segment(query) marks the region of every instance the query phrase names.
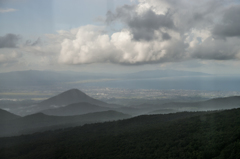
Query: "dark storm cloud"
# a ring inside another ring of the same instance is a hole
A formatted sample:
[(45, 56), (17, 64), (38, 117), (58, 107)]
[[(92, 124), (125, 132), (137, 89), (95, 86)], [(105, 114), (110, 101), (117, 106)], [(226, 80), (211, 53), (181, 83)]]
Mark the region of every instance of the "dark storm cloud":
[[(135, 7), (126, 5), (116, 10), (116, 13), (108, 12), (106, 22), (109, 23), (119, 19), (125, 23), (129, 28), (133, 34), (135, 40), (144, 40), (149, 41), (154, 39), (155, 37), (154, 32), (155, 30), (159, 30), (161, 28), (174, 29), (176, 28), (169, 10), (165, 15), (160, 14), (156, 14), (153, 10), (149, 9), (143, 13), (144, 14), (139, 15), (134, 11)], [(170, 36), (164, 35), (163, 35), (165, 39), (163, 40), (166, 40), (170, 38)]]
[(120, 20), (124, 21), (123, 22), (128, 20), (131, 16), (133, 16), (134, 11), (136, 7), (137, 6), (129, 5), (125, 5), (121, 7), (119, 7), (117, 8), (114, 14), (112, 11), (108, 11), (106, 15), (106, 23), (110, 24), (111, 23), (115, 21), (120, 19)]
[(221, 38), (229, 37), (240, 36), (240, 5), (236, 5), (238, 6), (233, 6), (226, 10), (225, 12), (221, 23), (216, 25), (213, 30), (213, 35), (217, 37), (223, 37)]
[(162, 33), (162, 39), (165, 40), (170, 40), (171, 38), (171, 36), (167, 33)]
[(17, 46), (17, 44), (20, 38), (20, 36), (13, 34), (8, 34), (4, 36), (0, 36), (0, 48), (16, 48)]
[[(154, 31), (159, 29), (161, 28), (174, 29), (175, 27), (172, 19), (170, 15), (166, 14), (167, 15), (158, 15), (150, 9), (141, 16), (136, 16), (132, 18), (127, 21), (128, 26), (132, 29), (134, 37), (137, 40), (141, 40), (141, 39), (149, 41), (150, 40), (154, 39)], [(142, 34), (142, 32), (145, 32), (145, 34)]]
[(171, 18), (171, 15), (169, 14), (161, 15), (163, 14), (158, 15), (150, 9), (144, 13), (140, 16), (135, 16), (128, 20), (127, 23), (131, 28), (135, 28), (138, 29), (145, 28), (149, 30), (156, 30), (162, 27), (169, 28), (169, 29), (173, 29), (175, 27), (173, 22)]
[(222, 40), (223, 39), (212, 40), (212, 38), (207, 38), (202, 44), (195, 47), (193, 51), (192, 58), (202, 59), (219, 60), (229, 60), (238, 58), (236, 57), (240, 48), (238, 44), (239, 42), (240, 44), (240, 40), (234, 39), (232, 39), (228, 41)]

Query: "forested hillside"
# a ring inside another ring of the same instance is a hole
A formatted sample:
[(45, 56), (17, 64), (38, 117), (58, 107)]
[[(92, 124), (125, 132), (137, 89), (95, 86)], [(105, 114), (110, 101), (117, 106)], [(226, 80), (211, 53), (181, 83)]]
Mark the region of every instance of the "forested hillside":
[(80, 127), (62, 130), (34, 134), (32, 135), (0, 139), (0, 154), (1, 158), (15, 158), (19, 159), (30, 158), (43, 158), (47, 159), (54, 158), (100, 158), (104, 159), (111, 158), (139, 158), (145, 159), (148, 158), (187, 158), (210, 159), (214, 158), (218, 159), (231, 158), (233, 159), (240, 158), (240, 109), (235, 109), (231, 110), (221, 111), (216, 112), (180, 113), (165, 115), (150, 115), (141, 116), (130, 119), (120, 121), (97, 124), (91, 124)]

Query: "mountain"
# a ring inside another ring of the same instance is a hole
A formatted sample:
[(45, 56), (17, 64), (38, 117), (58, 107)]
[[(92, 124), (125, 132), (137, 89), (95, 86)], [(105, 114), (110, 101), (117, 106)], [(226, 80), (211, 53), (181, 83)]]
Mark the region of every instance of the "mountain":
[[(240, 98), (239, 96), (235, 96), (233, 97), (217, 98), (205, 101), (197, 102), (174, 102), (162, 104), (144, 104), (137, 106), (124, 107), (114, 108), (104, 107), (97, 105), (92, 104), (84, 102), (85, 103), (77, 103), (71, 104), (67, 106), (59, 108), (44, 110), (46, 111), (41, 111), (45, 114), (59, 116), (63, 116), (78, 115), (92, 112), (96, 112), (109, 110), (113, 110), (127, 114), (133, 115), (134, 116), (144, 114), (159, 114), (172, 113), (182, 111), (199, 111), (214, 110), (229, 109), (236, 108), (240, 107)], [(103, 106), (108, 106), (108, 104), (104, 103), (105, 105)]]
[(212, 105), (214, 109), (215, 108), (228, 109), (240, 107), (240, 96), (233, 96), (229, 97), (219, 98), (212, 99), (204, 102), (200, 102), (203, 103), (201, 104), (206, 106), (204, 107), (208, 107)]
[(103, 107), (95, 105), (85, 102), (79, 102), (81, 103), (76, 103), (68, 105), (67, 106), (53, 109), (50, 109), (42, 111), (43, 113), (48, 115), (63, 116), (70, 116), (84, 114), (88, 113), (97, 112), (103, 111), (110, 110), (110, 108)]
[(62, 71), (48, 71), (30, 70), (26, 70), (24, 71), (17, 71), (2, 73), (0, 73), (0, 86), (13, 87), (24, 86), (22, 87), (29, 86), (35, 86), (33, 87), (40, 86), (48, 86), (52, 85), (61, 84), (64, 82), (72, 82), (82, 80), (94, 79), (99, 78), (105, 78), (110, 76), (103, 74), (97, 74), (82, 72)]
[[(59, 108), (72, 104), (77, 103), (87, 103), (98, 106), (112, 108), (121, 107), (120, 105), (114, 104), (109, 104), (99, 100), (93, 98), (87, 95), (81, 91), (77, 89), (71, 89), (69, 90), (52, 97), (38, 103), (32, 103), (28, 106), (23, 108), (21, 109), (16, 109), (16, 107), (14, 107), (15, 112), (20, 112), (19, 114), (23, 115), (27, 115), (34, 114), (38, 112), (42, 112), (42, 111), (50, 109)], [(106, 110), (110, 110), (108, 109), (101, 109), (101, 111)], [(88, 112), (83, 112), (86, 113), (90, 113)], [(89, 112), (93, 112), (95, 111), (91, 111)], [(51, 110), (48, 111), (51, 112)], [(79, 113), (82, 114), (84, 113)]]
[[(116, 111), (132, 115), (133, 116), (140, 116), (138, 115), (148, 114), (149, 111), (153, 111), (152, 110), (149, 106), (149, 108), (141, 108), (127, 107), (122, 107), (114, 109)], [(155, 110), (154, 108), (153, 110)]]
[(109, 121), (130, 118), (131, 116), (119, 112), (113, 111), (104, 111), (102, 112), (90, 113), (82, 115), (70, 116), (52, 116), (46, 115), (42, 113), (38, 113), (30, 115), (20, 118), (16, 120), (7, 121), (3, 123), (0, 123), (0, 136), (9, 136), (25, 134), (31, 134), (31, 133), (57, 129), (75, 126), (78, 126), (83, 125), (87, 123), (93, 123)]
[(103, 102), (90, 97), (81, 91), (77, 89), (71, 89), (48, 99), (41, 102), (39, 105), (44, 106), (55, 106), (53, 105), (60, 106), (64, 106), (75, 103), (84, 102), (101, 106), (105, 105), (107, 104)]
[(128, 74), (124, 75), (125, 78), (138, 79), (153, 78), (170, 77), (174, 77), (178, 76), (176, 77), (185, 76), (208, 76), (209, 74), (198, 72), (185, 71), (171, 70), (148, 70), (146, 71), (142, 71)]
[(151, 112), (147, 113), (148, 114), (164, 114), (175, 113), (179, 111), (172, 109), (158, 109), (160, 110), (149, 111)]
[(88, 122), (97, 122), (115, 120), (128, 118), (132, 117), (130, 116), (129, 115), (114, 111), (111, 110), (107, 111), (97, 112), (91, 113), (87, 113), (82, 115), (66, 116), (59, 116), (47, 115), (42, 113), (38, 113), (31, 115), (26, 116), (19, 120), (14, 122), (25, 124), (31, 124), (38, 125), (44, 123), (45, 121), (47, 125), (54, 125), (58, 123), (74, 123), (81, 122), (79, 123)]
[(109, 121), (122, 119), (126, 119), (131, 117), (132, 116), (123, 113), (114, 111), (113, 110), (109, 110), (107, 111), (91, 113), (80, 115), (79, 116), (69, 117), (70, 118), (75, 118), (80, 119), (81, 117), (81, 121), (98, 121), (96, 122), (102, 121), (100, 122), (105, 121)]
[[(76, 84), (80, 81), (93, 81), (91, 82), (81, 83), (81, 86), (95, 85), (100, 86), (103, 84), (106, 79), (114, 80), (119, 81), (131, 79), (145, 79), (154, 78), (184, 76), (202, 76), (209, 75), (204, 73), (198, 72), (183, 71), (171, 70), (150, 70), (132, 73), (117, 74), (115, 73), (111, 74), (105, 73), (91, 73), (83, 72), (61, 71), (53, 71), (47, 70), (43, 71), (35, 70), (27, 70), (23, 71), (16, 71), (12, 72), (0, 73), (0, 86), (4, 88), (18, 89), (20, 88), (29, 89), (38, 87), (39, 90), (41, 87), (45, 86), (49, 87), (54, 86), (53, 88), (59, 87), (63, 87), (66, 89), (73, 87), (79, 87), (79, 84)], [(68, 84), (71, 83), (71, 86)]]
[[(147, 103), (139, 105), (133, 105), (129, 107), (132, 108), (133, 108), (139, 111), (142, 110), (142, 114), (161, 114), (178, 112), (183, 111), (198, 111), (217, 110), (221, 110), (228, 109), (239, 108), (240, 106), (240, 96), (232, 96), (230, 97), (216, 98), (204, 101), (194, 102), (172, 102), (160, 104), (147, 104)], [(124, 111), (118, 110), (120, 111), (118, 112), (126, 112)]]
[(240, 117), (240, 109), (235, 109), (231, 110), (210, 112), (186, 112), (164, 115), (146, 115), (119, 121), (93, 124), (89, 124), (79, 127), (69, 129), (39, 133), (31, 135), (22, 136), (7, 138), (0, 138), (0, 155), (2, 159), (13, 158), (20, 158), (24, 159), (37, 157), (42, 158), (94, 158), (98, 159), (105, 158), (134, 158), (132, 159), (147, 158), (151, 159), (160, 158), (166, 159), (168, 158), (177, 159), (181, 158), (188, 159), (196, 158), (203, 159), (235, 159), (240, 157), (240, 133), (239, 129)]
[[(48, 99), (43, 101), (28, 109), (28, 113), (29, 112), (32, 114), (46, 110), (50, 109), (59, 109), (60, 112), (62, 110), (66, 111), (66, 108), (61, 109), (61, 107), (76, 103), (87, 103), (98, 106), (109, 107), (120, 107), (117, 105), (113, 104), (109, 104), (93, 98), (87, 95), (81, 91), (77, 89), (73, 89), (66, 91)], [(83, 113), (79, 112), (82, 110), (78, 109), (78, 113), (82, 114), (85, 113), (89, 113), (90, 111), (89, 112), (82, 111), (84, 112)], [(74, 106), (70, 106), (69, 108), (75, 109)], [(71, 110), (70, 110), (66, 112), (71, 113), (72, 115)], [(48, 111), (45, 112), (53, 112), (50, 110)], [(100, 110), (103, 111), (103, 109)], [(95, 111), (91, 111), (92, 112), (94, 112)], [(107, 110), (106, 108), (105, 110)]]
[(7, 121), (7, 120), (11, 120), (16, 119), (21, 117), (19, 116), (18, 116), (7, 111), (0, 109), (0, 122)]
[(211, 99), (206, 101), (187, 103), (181, 102), (165, 103), (167, 104), (158, 105), (158, 107), (162, 109), (165, 108), (172, 109), (176, 109), (179, 111), (194, 111), (211, 110), (217, 110), (226, 109), (239, 108), (240, 106), (240, 96), (231, 96), (233, 97), (228, 97)]
[(59, 72), (47, 71), (29, 70), (25, 71), (18, 71), (12, 72), (0, 73), (0, 80), (1, 86), (9, 86), (7, 87), (15, 86), (13, 87), (22, 86), (35, 86), (52, 85), (57, 82), (61, 82), (66, 80), (68, 79), (67, 76)]

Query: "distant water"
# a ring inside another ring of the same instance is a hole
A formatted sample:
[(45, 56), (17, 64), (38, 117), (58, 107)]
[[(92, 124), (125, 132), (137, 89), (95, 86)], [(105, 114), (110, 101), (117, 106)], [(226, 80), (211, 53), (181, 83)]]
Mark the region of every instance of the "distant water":
[(193, 77), (171, 77), (163, 78), (143, 79), (121, 80), (103, 82), (89, 83), (83, 84), (86, 86), (111, 87), (114, 88), (118, 88), (139, 89), (156, 89), (167, 90), (171, 89), (196, 90), (217, 91), (240, 91), (240, 76), (197, 76)]

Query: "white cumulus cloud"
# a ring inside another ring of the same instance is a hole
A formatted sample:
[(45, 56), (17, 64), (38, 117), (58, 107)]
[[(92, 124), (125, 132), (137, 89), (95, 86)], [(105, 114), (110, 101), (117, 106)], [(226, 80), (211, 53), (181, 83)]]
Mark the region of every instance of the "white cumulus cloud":
[[(135, 41), (131, 32), (126, 29), (121, 30), (123, 31), (116, 32), (111, 35), (106, 34), (102, 27), (92, 26), (82, 26), (76, 34), (74, 39), (66, 39), (62, 42), (61, 47), (62, 45), (61, 53), (59, 58), (59, 62), (69, 64), (76, 64), (99, 63), (103, 63), (107, 62), (111, 63), (128, 64), (156, 63), (163, 61), (167, 61), (178, 60), (176, 57), (181, 54), (184, 50), (185, 44), (177, 39), (173, 39), (168, 41), (163, 41), (161, 35), (158, 39), (151, 41)], [(172, 46), (176, 46), (175, 48), (171, 48)]]
[(200, 2), (195, 0), (190, 1), (182, 0), (138, 0), (139, 3), (134, 5), (126, 5), (116, 8), (114, 12), (109, 11), (106, 15), (106, 26), (116, 22), (123, 24), (121, 29), (110, 34), (105, 26), (96, 26), (88, 25), (68, 31), (60, 31), (58, 35), (61, 40), (61, 49), (58, 61), (65, 64), (79, 64), (102, 63), (112, 63), (128, 65), (155, 63), (174, 62), (195, 59), (226, 60), (239, 59), (239, 55), (240, 49), (239, 45), (240, 41), (239, 30), (237, 30), (240, 20), (238, 16), (240, 5), (231, 1), (226, 2), (223, 0), (218, 1), (212, 0), (205, 0)]

